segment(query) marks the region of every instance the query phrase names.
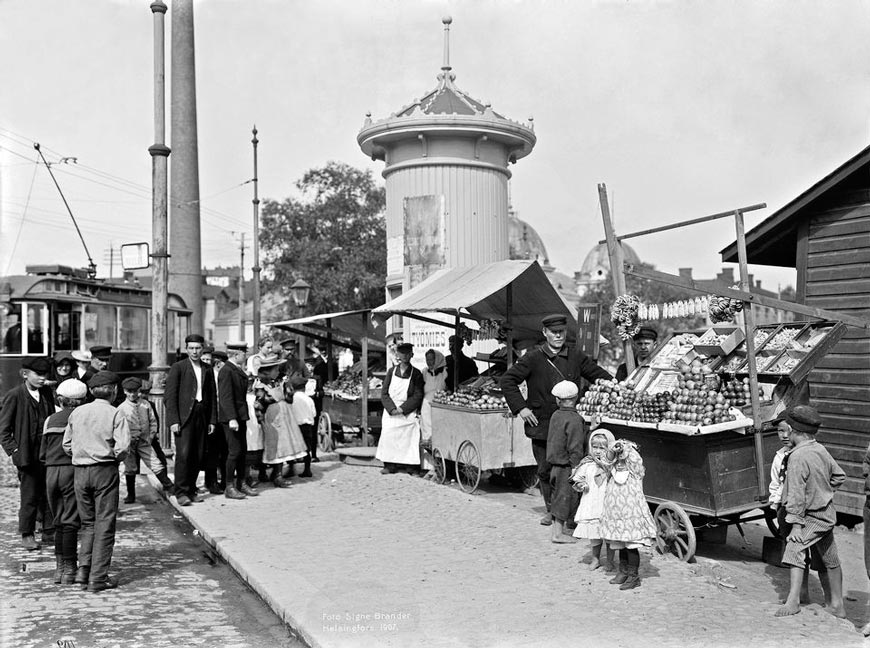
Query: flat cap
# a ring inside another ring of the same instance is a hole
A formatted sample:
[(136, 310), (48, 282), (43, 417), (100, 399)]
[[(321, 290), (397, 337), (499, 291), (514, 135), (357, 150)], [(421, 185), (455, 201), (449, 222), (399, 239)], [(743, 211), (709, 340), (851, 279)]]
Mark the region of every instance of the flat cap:
[(94, 388), (109, 385), (117, 385), (119, 378), (114, 372), (104, 370), (98, 372), (91, 377), (87, 383), (89, 388)]
[(403, 342), (396, 346), (396, 351), (400, 353), (413, 353), (413, 344), (407, 342)]
[(211, 351), (213, 359), (218, 359), (224, 362), (228, 361), (228, 355), (225, 351), (217, 350)]
[(122, 386), (125, 391), (137, 391), (141, 388), (142, 384), (141, 379), (134, 377), (128, 377), (122, 381)]
[(247, 342), (241, 341), (229, 341), (226, 343), (226, 347), (228, 350), (237, 351), (241, 350), (248, 351), (248, 346)]
[(576, 397), (579, 392), (578, 386), (573, 381), (564, 380), (557, 383), (550, 392), (558, 399), (567, 399)]
[(67, 398), (74, 399), (84, 399), (87, 394), (87, 385), (79, 380), (77, 379), (68, 379), (61, 382), (58, 386), (56, 390), (57, 395)]
[(45, 357), (27, 357), (22, 362), (22, 368), (28, 370), (35, 372), (35, 373), (45, 375), (49, 373), (51, 369), (51, 365), (49, 359)]
[(199, 334), (190, 334), (185, 337), (185, 344), (190, 343), (195, 343), (204, 344), (205, 340), (203, 336)]
[(557, 327), (567, 327), (567, 316), (563, 314), (551, 314), (541, 319), (541, 324), (544, 328), (553, 329)]
[(304, 376), (298, 375), (293, 375), (290, 379), (291, 386), (295, 389), (306, 386), (308, 381)]
[(300, 342), (294, 337), (290, 336), (281, 340), (279, 344), (283, 347), (298, 347)]
[(77, 361), (88, 362), (92, 359), (92, 355), (89, 351), (79, 350), (74, 350), (71, 354), (73, 358)]
[(96, 345), (91, 347), (90, 348), (90, 353), (93, 358), (102, 359), (111, 357), (112, 353), (112, 347), (103, 345)]
[(202, 353), (205, 354), (213, 354), (215, 350), (214, 346), (210, 345), (205, 345), (203, 348)]
[(649, 339), (647, 340), (657, 341), (658, 337), (658, 334), (656, 330), (650, 327), (641, 327), (637, 333), (633, 337), (634, 340)]
[(820, 417), (816, 409), (807, 405), (796, 405), (785, 412), (785, 419), (794, 430), (799, 432), (816, 433), (822, 422)]

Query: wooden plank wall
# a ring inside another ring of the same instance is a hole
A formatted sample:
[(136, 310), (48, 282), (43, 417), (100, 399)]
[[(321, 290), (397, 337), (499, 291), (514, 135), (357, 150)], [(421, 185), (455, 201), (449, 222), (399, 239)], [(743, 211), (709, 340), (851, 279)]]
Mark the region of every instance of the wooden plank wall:
[[(799, 275), (801, 262), (805, 263), (805, 283), (802, 287), (806, 304), (870, 319), (870, 181), (866, 170), (827, 193), (817, 207), (812, 209), (799, 231), (805, 235), (804, 241), (798, 243), (798, 251), (806, 250), (806, 257), (798, 259)], [(847, 473), (848, 480), (835, 499), (839, 511), (861, 516), (864, 499), (864, 480), (862, 476), (862, 459), (870, 441), (870, 330), (850, 328), (845, 335), (809, 376), (811, 399), (822, 415), (824, 423), (819, 438)]]

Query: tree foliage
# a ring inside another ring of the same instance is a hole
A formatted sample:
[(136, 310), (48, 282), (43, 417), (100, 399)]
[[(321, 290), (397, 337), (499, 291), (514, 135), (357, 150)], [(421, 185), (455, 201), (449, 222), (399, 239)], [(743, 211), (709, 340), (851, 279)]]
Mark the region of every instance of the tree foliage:
[(266, 289), (284, 295), (283, 311), (269, 314), (275, 317), (292, 317), (297, 314), (288, 289), (299, 278), (312, 285), (305, 313), (311, 314), (376, 307), (384, 302), (384, 279), (386, 271), (385, 189), (376, 185), (370, 171), (364, 171), (343, 163), (330, 161), (324, 167), (311, 169), (295, 184), (301, 197), (281, 201), (265, 200), (263, 204), (260, 243), (263, 254)]

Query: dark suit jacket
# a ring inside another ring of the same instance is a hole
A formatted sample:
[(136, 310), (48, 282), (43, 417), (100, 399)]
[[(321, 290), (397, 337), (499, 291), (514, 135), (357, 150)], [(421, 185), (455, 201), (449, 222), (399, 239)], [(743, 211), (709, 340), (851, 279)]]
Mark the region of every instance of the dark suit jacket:
[(218, 423), (227, 423), (231, 420), (244, 421), (249, 420), (248, 408), (246, 399), (248, 379), (246, 372), (232, 362), (228, 361), (221, 368), (218, 375)]
[[(400, 409), (405, 416), (415, 411), (419, 412), (421, 408), (423, 400), (424, 384), (424, 379), (420, 370), (412, 366), (407, 398)], [(391, 412), (396, 406), (389, 394), (389, 389), (396, 366), (388, 369), (382, 385), (382, 403), (387, 412)]]
[[(598, 378), (611, 379), (611, 375), (582, 352), (572, 347), (567, 349), (563, 347), (559, 354), (551, 357), (545, 350), (540, 348), (530, 351), (509, 368), (501, 378), (500, 385), (505, 399), (512, 414), (516, 414), (525, 407), (530, 408), (538, 420), (537, 427), (526, 424), (525, 434), (532, 439), (547, 440), (550, 417), (559, 408), (551, 391), (555, 384), (563, 380), (569, 380), (576, 383), (579, 390), (582, 377), (591, 382)], [(518, 387), (524, 380), (528, 385), (528, 398), (524, 399)]]
[(0, 410), (0, 443), (15, 465), (20, 467), (39, 464), (40, 445), (44, 421), (55, 412), (54, 396), (50, 387), (39, 388), (40, 400), (39, 404), (29, 395), (24, 383), (8, 391), (4, 398)]
[[(175, 424), (185, 425), (190, 417), (194, 406), (197, 389), (197, 382), (192, 363), (188, 358), (173, 364), (170, 368), (166, 381), (165, 387), (166, 425), (170, 427)], [(215, 394), (216, 389), (212, 370), (210, 366), (203, 364), (201, 373), (202, 377), (202, 404), (207, 422), (214, 425), (217, 421), (217, 411)]]

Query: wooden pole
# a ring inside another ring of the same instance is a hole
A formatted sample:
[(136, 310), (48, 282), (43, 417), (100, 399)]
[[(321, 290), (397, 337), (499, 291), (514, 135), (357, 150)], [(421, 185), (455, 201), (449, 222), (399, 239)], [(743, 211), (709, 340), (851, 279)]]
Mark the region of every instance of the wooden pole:
[[(459, 357), (463, 344), (463, 343), (459, 336), (460, 317), (457, 311), (454, 323), (454, 348), (449, 349), (453, 355), (454, 370), (453, 375), (453, 383), (452, 387), (454, 394), (458, 389), (459, 379), (460, 361)], [(454, 349), (457, 345), (459, 349)]]
[[(728, 211), (688, 220), (654, 228), (635, 232), (618, 236), (616, 240), (621, 241), (627, 239), (683, 227), (689, 225), (702, 223), (733, 216), (735, 210)], [(740, 208), (739, 211), (742, 213), (767, 208), (766, 202)], [(599, 241), (599, 244), (607, 242), (605, 241)]]
[[(244, 246), (245, 232), (241, 232), (240, 243), (240, 264), (238, 294), (239, 309), (238, 314), (238, 321), (239, 335), (238, 339), (245, 342), (244, 309), (245, 305), (244, 288)], [(255, 330), (253, 343), (257, 343), (257, 336)]]
[[(767, 496), (766, 481), (764, 473), (764, 460), (762, 430), (763, 424), (761, 417), (758, 387), (758, 379), (754, 339), (755, 319), (751, 302), (745, 302), (744, 311), (745, 341), (747, 352), (750, 392), (750, 399), (754, 430), (754, 439), (758, 494), (758, 501), (766, 500)], [(745, 234), (745, 228), (743, 214), (739, 210), (734, 212), (736, 228), (740, 281), (740, 288), (746, 291), (750, 287)]]
[(361, 340), (362, 350), (362, 388), (361, 393), (362, 409), (361, 414), (362, 418), (361, 423), (362, 435), (361, 433), (363, 447), (367, 447), (369, 431), (368, 426), (368, 396), (369, 392), (368, 373), (368, 346), (367, 323), (367, 312), (363, 312), (361, 315), (364, 333)]
[(512, 365), (514, 360), (513, 351), (513, 337), (512, 322), (513, 296), (512, 285), (508, 284), (506, 288), (506, 317), (507, 337), (506, 341), (507, 351), (506, 360), (508, 369)]
[(252, 268), (253, 278), (252, 312), (253, 334), (254, 340), (258, 340), (261, 334), (260, 328), (261, 324), (261, 314), (260, 309), (261, 295), (259, 255), (259, 211), (258, 184), (258, 157), (257, 152), (258, 142), (256, 125), (252, 128), (253, 137), (252, 141), (253, 149), (253, 190), (254, 194), (252, 202), (253, 206), (253, 264)]
[[(605, 184), (599, 183), (598, 188), (600, 205), (603, 219), (612, 279), (616, 297), (625, 294), (626, 290), (623, 269), (623, 257), (621, 245), (617, 239), (612, 222)], [(627, 370), (629, 375), (635, 370), (635, 363), (632, 345), (630, 340), (624, 340), (623, 345)]]

